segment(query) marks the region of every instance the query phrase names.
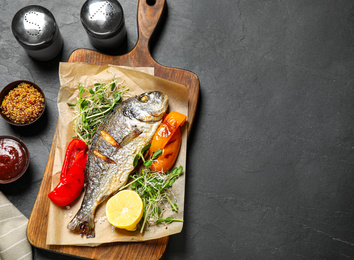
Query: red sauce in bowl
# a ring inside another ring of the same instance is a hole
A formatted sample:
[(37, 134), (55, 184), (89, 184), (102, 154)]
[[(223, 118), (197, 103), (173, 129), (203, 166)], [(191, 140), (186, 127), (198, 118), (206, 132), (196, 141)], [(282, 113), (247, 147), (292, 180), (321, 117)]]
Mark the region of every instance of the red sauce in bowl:
[(28, 164), (28, 156), (27, 152), (20, 142), (10, 138), (2, 138), (0, 141), (0, 180), (4, 180), (4, 181), (12, 179), (19, 175), (22, 175), (27, 168)]

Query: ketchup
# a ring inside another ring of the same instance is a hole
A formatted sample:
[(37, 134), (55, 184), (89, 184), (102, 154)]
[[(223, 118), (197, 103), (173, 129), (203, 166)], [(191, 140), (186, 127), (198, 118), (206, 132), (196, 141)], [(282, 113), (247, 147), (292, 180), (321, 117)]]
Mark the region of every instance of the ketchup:
[(5, 139), (0, 139), (0, 180), (6, 180), (11, 179), (15, 177), (22, 172), (27, 163), (26, 151), (25, 150), (20, 143), (12, 139), (8, 138), (3, 138)]

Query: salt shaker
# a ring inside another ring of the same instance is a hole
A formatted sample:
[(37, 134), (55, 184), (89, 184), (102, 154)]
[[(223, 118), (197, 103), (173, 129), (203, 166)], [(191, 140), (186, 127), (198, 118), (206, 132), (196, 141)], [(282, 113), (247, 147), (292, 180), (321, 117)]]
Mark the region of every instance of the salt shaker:
[(80, 15), (82, 24), (86, 31), (88, 35), (90, 41), (92, 45), (98, 49), (110, 51), (116, 49), (123, 43), (126, 38), (126, 30), (123, 9), (120, 3), (116, 0), (87, 0), (82, 7)]
[(46, 61), (53, 59), (59, 54), (63, 46), (63, 40), (54, 17), (51, 12), (42, 6), (34, 5), (30, 5), (19, 10), (15, 15), (12, 21), (12, 31), (16, 39), (19, 43), (26, 51), (28, 55), (37, 60)]

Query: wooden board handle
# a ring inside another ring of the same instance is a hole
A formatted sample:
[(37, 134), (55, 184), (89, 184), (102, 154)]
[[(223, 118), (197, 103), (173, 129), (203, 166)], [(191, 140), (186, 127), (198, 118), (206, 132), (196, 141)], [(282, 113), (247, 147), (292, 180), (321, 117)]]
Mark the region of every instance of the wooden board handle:
[(134, 57), (134, 52), (144, 53), (148, 50), (150, 58), (152, 59), (149, 46), (149, 42), (152, 35), (160, 19), (164, 9), (167, 0), (139, 0), (138, 4), (137, 13), (138, 39), (136, 45), (132, 51)]

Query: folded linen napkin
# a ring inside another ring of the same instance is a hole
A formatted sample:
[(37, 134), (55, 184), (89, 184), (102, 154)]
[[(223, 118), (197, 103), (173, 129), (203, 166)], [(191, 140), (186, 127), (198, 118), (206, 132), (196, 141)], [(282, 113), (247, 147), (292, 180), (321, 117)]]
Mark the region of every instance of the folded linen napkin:
[(26, 230), (28, 219), (7, 199), (4, 194), (0, 190), (0, 259), (6, 260), (19, 259), (23, 260), (32, 259), (32, 249), (30, 244), (27, 239)]

